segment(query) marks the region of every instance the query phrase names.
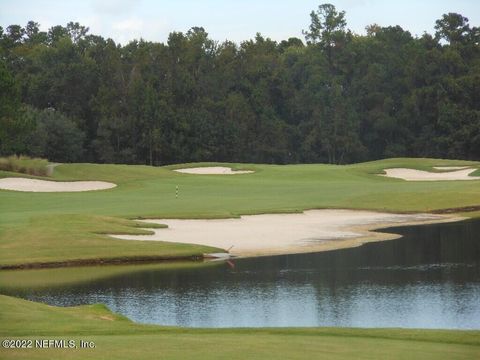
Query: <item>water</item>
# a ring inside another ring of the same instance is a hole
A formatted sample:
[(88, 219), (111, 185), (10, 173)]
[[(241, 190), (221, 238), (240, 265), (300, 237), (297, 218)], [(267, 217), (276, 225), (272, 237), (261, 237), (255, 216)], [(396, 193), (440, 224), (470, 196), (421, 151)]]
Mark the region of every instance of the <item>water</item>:
[(107, 304), (113, 311), (126, 315), (136, 322), (195, 327), (255, 327), (312, 326), (441, 328), (462, 329), (480, 329), (480, 221), (401, 228), (390, 230), (405, 235), (402, 239), (370, 244), (357, 248), (321, 253), (234, 260), (234, 268), (224, 262), (213, 267), (170, 271), (152, 270), (123, 275), (108, 279), (92, 281), (84, 285), (54, 287), (21, 291), (11, 294), (56, 305), (74, 305), (100, 302)]

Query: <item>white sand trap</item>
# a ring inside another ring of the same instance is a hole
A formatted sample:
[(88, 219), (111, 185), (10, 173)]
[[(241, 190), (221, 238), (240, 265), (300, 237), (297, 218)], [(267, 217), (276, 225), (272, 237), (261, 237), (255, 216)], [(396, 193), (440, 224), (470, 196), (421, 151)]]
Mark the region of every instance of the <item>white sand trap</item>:
[(116, 184), (102, 181), (83, 181), (61, 182), (32, 179), (11, 177), (13, 178), (4, 178), (0, 179), (0, 189), (27, 192), (75, 192), (110, 189), (111, 188), (116, 187)]
[(203, 167), (193, 168), (177, 169), (173, 171), (189, 174), (206, 175), (227, 175), (244, 174), (253, 173), (253, 171), (241, 171), (243, 170), (236, 171), (231, 169), (231, 168), (226, 167), (222, 167), (216, 166), (218, 167)]
[(395, 168), (391, 169), (386, 169), (384, 170), (386, 174), (381, 176), (403, 179), (409, 181), (441, 181), (464, 180), (479, 180), (480, 177), (468, 176), (472, 173), (477, 170), (471, 168), (460, 170), (447, 172), (435, 173), (426, 171), (404, 168)]
[(390, 214), (364, 211), (344, 210), (312, 210), (297, 214), (272, 214), (243, 216), (239, 219), (197, 220), (163, 219), (142, 221), (149, 223), (165, 224), (169, 227), (165, 229), (148, 229), (155, 233), (151, 235), (109, 235), (115, 238), (130, 240), (146, 240), (207, 245), (224, 249), (231, 248), (230, 253), (236, 256), (256, 256), (324, 251), (342, 248), (358, 246), (366, 242), (398, 238), (396, 234), (374, 233), (368, 231), (376, 228), (402, 224), (412, 224), (432, 222), (452, 221), (452, 217), (428, 214)]

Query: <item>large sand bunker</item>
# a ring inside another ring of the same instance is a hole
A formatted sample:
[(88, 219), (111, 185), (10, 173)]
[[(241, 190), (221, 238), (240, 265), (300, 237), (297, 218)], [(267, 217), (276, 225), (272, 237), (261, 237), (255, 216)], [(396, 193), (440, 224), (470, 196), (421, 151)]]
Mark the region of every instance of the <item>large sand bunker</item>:
[(163, 229), (147, 229), (153, 231), (154, 235), (110, 235), (119, 239), (161, 241), (207, 245), (225, 249), (231, 248), (230, 254), (238, 256), (255, 256), (313, 252), (358, 246), (366, 242), (397, 238), (399, 235), (373, 232), (369, 231), (377, 228), (395, 225), (449, 221), (453, 218), (440, 215), (424, 214), (393, 214), (363, 211), (345, 210), (312, 210), (297, 214), (272, 214), (243, 216), (238, 219), (196, 220), (165, 219), (151, 220), (141, 220), (148, 223), (166, 224), (169, 228)]
[(51, 181), (32, 179), (11, 177), (13, 178), (6, 178), (0, 179), (0, 189), (27, 192), (75, 192), (110, 189), (111, 188), (116, 187), (116, 184), (102, 181), (84, 181), (62, 182)]
[(384, 170), (386, 174), (380, 176), (382, 176), (403, 179), (409, 181), (441, 181), (464, 180), (479, 180), (480, 177), (468, 176), (472, 173), (477, 170), (470, 168), (460, 170), (444, 172), (439, 172), (437, 173), (419, 170), (404, 168), (393, 168), (391, 169), (386, 169)]
[(235, 171), (237, 170), (232, 170), (231, 168), (225, 167), (215, 166), (217, 167), (203, 167), (193, 168), (177, 169), (173, 171), (190, 174), (205, 175), (227, 175), (244, 174), (253, 173), (253, 171), (241, 170)]

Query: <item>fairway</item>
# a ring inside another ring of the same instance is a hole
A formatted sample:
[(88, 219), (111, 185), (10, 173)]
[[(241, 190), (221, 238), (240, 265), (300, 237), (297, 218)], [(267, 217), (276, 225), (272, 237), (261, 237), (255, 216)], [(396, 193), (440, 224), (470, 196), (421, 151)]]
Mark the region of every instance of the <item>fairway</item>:
[[(268, 165), (203, 163), (165, 167), (83, 164), (64, 164), (56, 167), (51, 180), (60, 181), (103, 181), (118, 184), (112, 189), (91, 192), (31, 193), (0, 190), (0, 266), (62, 262), (91, 261), (113, 259), (120, 262), (135, 259), (159, 259), (198, 256), (218, 249), (197, 245), (151, 242), (126, 241), (109, 238), (106, 234), (149, 234), (148, 230), (138, 229), (146, 225), (127, 219), (150, 218), (226, 218), (252, 214), (299, 212), (309, 209), (335, 208), (342, 209), (360, 209), (403, 213), (440, 211), (457, 207), (459, 212), (480, 203), (480, 181), (460, 181), (418, 182), (387, 178), (377, 175), (389, 168), (409, 168), (436, 172), (438, 166), (479, 166), (474, 162), (428, 159), (391, 159), (351, 165)], [(251, 170), (255, 173), (234, 175), (208, 175), (180, 174), (172, 169), (203, 166), (227, 166), (237, 170)], [(19, 177), (18, 173), (0, 172), (2, 177)]]

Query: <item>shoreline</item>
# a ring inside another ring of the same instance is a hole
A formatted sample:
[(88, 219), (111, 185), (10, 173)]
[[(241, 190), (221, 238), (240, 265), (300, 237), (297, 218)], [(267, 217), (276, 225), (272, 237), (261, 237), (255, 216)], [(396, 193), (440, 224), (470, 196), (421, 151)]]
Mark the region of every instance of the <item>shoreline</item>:
[(457, 216), (437, 220), (415, 221), (402, 223), (378, 224), (361, 225), (345, 228), (345, 230), (361, 233), (361, 236), (348, 239), (337, 239), (327, 240), (327, 242), (308, 248), (303, 249), (299, 247), (298, 251), (285, 253), (265, 254), (250, 254), (234, 256), (233, 259), (251, 258), (275, 256), (288, 255), (303, 254), (341, 250), (359, 247), (369, 243), (372, 243), (399, 239), (403, 237), (403, 235), (386, 231), (387, 230), (392, 228), (414, 226), (448, 223), (464, 221), (471, 219), (472, 218)]
[[(274, 251), (266, 253), (261, 253), (253, 251), (240, 254), (231, 254), (233, 259), (238, 258), (247, 258), (299, 254), (332, 251), (357, 247), (373, 242), (386, 241), (400, 238), (403, 236), (386, 230), (396, 227), (413, 226), (446, 223), (468, 220), (472, 218), (453, 214), (447, 211), (443, 212), (438, 211), (429, 213), (392, 213), (386, 212), (382, 214), (395, 215), (407, 215), (411, 216), (428, 215), (436, 216), (439, 218), (399, 222), (390, 222), (363, 224), (343, 227), (342, 231), (359, 233), (354, 237), (323, 240), (313, 245), (302, 245), (283, 251)], [(182, 256), (163, 256), (147, 255), (143, 256), (81, 259), (70, 259), (61, 261), (38, 262), (0, 265), (0, 271), (11, 270), (19, 270), (93, 266), (112, 265), (126, 265), (145, 264), (166, 263), (186, 261), (192, 262), (207, 261), (212, 261), (212, 257), (205, 253)], [(219, 220), (237, 220), (241, 218), (202, 219), (206, 221)], [(292, 215), (300, 213), (281, 213), (269, 215)], [(153, 219), (141, 219), (146, 223), (151, 223)], [(119, 239), (124, 235), (108, 235)], [(162, 229), (142, 228), (149, 231)], [(351, 211), (366, 212), (366, 210), (344, 210)], [(150, 235), (131, 235), (135, 236), (152, 236)], [(316, 210), (307, 210), (301, 213)], [(244, 215), (248, 216), (260, 216), (258, 215)]]
[[(399, 223), (382, 224), (371, 226), (367, 225), (349, 228), (350, 230), (359, 232), (364, 235), (351, 240), (358, 243), (357, 247), (369, 243), (392, 240), (398, 239), (403, 237), (403, 235), (394, 233), (393, 232), (383, 231), (389, 229), (398, 227), (415, 226), (438, 224), (464, 221), (471, 218), (458, 216), (445, 217), (442, 219), (437, 220), (417, 221), (408, 222), (399, 224)], [(357, 246), (351, 245), (353, 246), (339, 247), (330, 250), (335, 250), (345, 248), (352, 248)]]
[(417, 213), (413, 214), (397, 214), (357, 210), (322, 209), (324, 210), (308, 210), (302, 213), (280, 214), (244, 215), (239, 218), (219, 219), (160, 219), (138, 220), (145, 223), (166, 224), (168, 228), (160, 229), (148, 229), (154, 233), (150, 235), (123, 235), (113, 234), (109, 236), (117, 239), (139, 241), (159, 241), (202, 245), (225, 249), (234, 257), (242, 258), (249, 257), (284, 255), (329, 251), (360, 246), (366, 243), (396, 239), (402, 236), (385, 230), (394, 227), (423, 225), (461, 221), (469, 218), (450, 214)]
[(124, 265), (143, 264), (166, 263), (182, 262), (187, 261), (195, 262), (204, 260), (204, 254), (196, 254), (198, 255), (184, 256), (148, 256), (122, 257), (108, 258), (86, 259), (75, 259), (62, 261), (42, 262), (27, 263), (7, 265), (0, 265), (0, 271), (9, 270), (18, 270), (41, 269), (55, 268), (78, 267), (109, 265)]

